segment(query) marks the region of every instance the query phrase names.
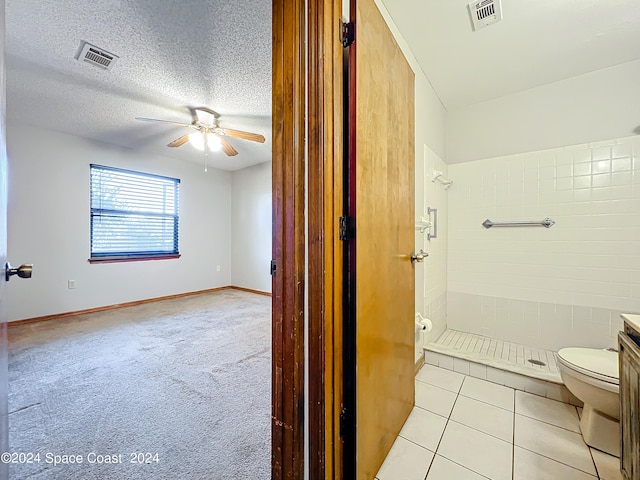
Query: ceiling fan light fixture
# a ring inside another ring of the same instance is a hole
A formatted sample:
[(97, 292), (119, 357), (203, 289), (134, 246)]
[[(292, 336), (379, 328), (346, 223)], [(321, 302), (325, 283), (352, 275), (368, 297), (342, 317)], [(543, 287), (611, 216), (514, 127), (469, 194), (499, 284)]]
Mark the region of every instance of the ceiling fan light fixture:
[[(201, 151), (204, 151), (205, 144), (204, 139), (204, 133), (200, 132), (194, 132), (188, 135), (189, 141), (195, 148)], [(212, 133), (208, 133), (207, 142), (209, 151), (221, 151), (222, 145), (219, 137)]]

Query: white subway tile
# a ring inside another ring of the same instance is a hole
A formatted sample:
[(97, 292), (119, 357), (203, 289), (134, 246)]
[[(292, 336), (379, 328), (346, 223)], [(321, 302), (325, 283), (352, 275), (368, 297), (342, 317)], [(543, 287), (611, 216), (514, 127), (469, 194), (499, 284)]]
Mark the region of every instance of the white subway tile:
[(566, 164), (556, 165), (556, 177), (558, 178), (565, 177), (569, 177), (573, 176), (573, 166), (570, 162), (569, 164)]
[[(459, 185), (471, 187), (471, 198), (453, 191), (449, 192), (449, 217), (448, 261), (437, 274), (447, 275), (448, 290), (522, 300), (541, 302), (537, 322), (524, 303), (522, 312), (504, 307), (498, 299), (493, 310), (485, 301), (475, 305), (447, 306), (452, 321), (465, 317), (463, 324), (478, 331), (502, 334), (509, 331), (515, 337), (534, 342), (546, 340), (560, 346), (573, 339), (572, 322), (582, 327), (591, 308), (640, 307), (640, 288), (634, 280), (640, 273), (640, 258), (634, 263), (638, 250), (637, 229), (640, 225), (640, 183), (640, 165), (640, 139), (630, 138), (547, 150), (451, 166)], [(550, 216), (557, 222), (552, 229), (482, 229), (479, 225), (484, 218), (500, 221), (534, 218)], [(607, 321), (600, 321), (601, 312), (594, 312), (593, 328), (587, 323), (584, 339), (587, 343), (596, 341), (606, 331)], [(558, 312), (549, 317), (547, 303), (559, 303)], [(572, 305), (576, 306), (572, 317), (564, 309)], [(436, 273), (431, 262), (432, 277), (428, 277), (424, 288)], [(609, 334), (601, 341), (611, 342), (611, 324)], [(470, 186), (480, 184), (479, 191)]]
[(466, 360), (458, 358), (454, 358), (453, 361), (453, 371), (467, 375), (471, 374), (470, 373), (470, 362)]
[(504, 385), (511, 388), (518, 390), (524, 390), (526, 385), (525, 381), (527, 377), (511, 372), (505, 371), (504, 378)]
[(540, 380), (532, 378), (526, 378), (524, 384), (524, 391), (530, 393), (544, 397), (546, 394), (547, 386), (547, 382)]
[(449, 370), (454, 370), (454, 358), (450, 356), (444, 355), (439, 359), (439, 367), (442, 368)]
[(506, 370), (499, 369), (492, 367), (487, 367), (486, 372), (486, 380), (500, 385), (505, 385), (505, 376)]
[(598, 160), (594, 159), (592, 163), (592, 174), (609, 173), (611, 170), (611, 160), (608, 159), (604, 160)]
[(606, 146), (604, 147), (592, 148), (591, 153), (592, 151), (592, 160), (596, 161), (601, 160), (610, 159), (611, 157), (611, 148), (610, 146)]
[(572, 152), (573, 161), (574, 165), (578, 163), (591, 162), (591, 152), (588, 148), (584, 148), (582, 149), (576, 150)]
[(429, 350), (425, 351), (425, 363), (435, 366), (439, 366), (439, 362), (441, 354), (436, 353), (438, 352), (427, 351)]
[(487, 377), (487, 366), (479, 364), (474, 362), (470, 362), (469, 374), (474, 377), (482, 379), (486, 379)]
[(603, 187), (607, 187), (611, 185), (611, 174), (609, 173), (601, 173), (597, 174), (592, 175), (592, 185), (594, 188)]
[(573, 176), (589, 175), (592, 173), (591, 168), (591, 162), (585, 162), (581, 163), (578, 163), (574, 164), (573, 169)]
[(620, 158), (612, 160), (612, 171), (615, 172), (632, 171), (632, 158)]
[(540, 167), (539, 174), (540, 180), (544, 180), (555, 179), (556, 177), (556, 170), (555, 166), (551, 165), (551, 166)]
[(548, 398), (565, 403), (569, 403), (569, 392), (565, 386), (563, 385), (550, 382), (546, 382), (545, 396)]
[(573, 178), (573, 187), (576, 189), (590, 189), (592, 186), (592, 179), (591, 175), (585, 175), (583, 176), (578, 176)]
[(612, 158), (627, 157), (631, 156), (633, 152), (631, 143), (621, 143), (612, 147)]
[(556, 189), (559, 190), (569, 190), (573, 188), (574, 183), (573, 178), (569, 177), (565, 178), (558, 178), (556, 181)]
[(573, 163), (573, 158), (572, 151), (563, 149), (556, 152), (556, 165), (569, 165)]

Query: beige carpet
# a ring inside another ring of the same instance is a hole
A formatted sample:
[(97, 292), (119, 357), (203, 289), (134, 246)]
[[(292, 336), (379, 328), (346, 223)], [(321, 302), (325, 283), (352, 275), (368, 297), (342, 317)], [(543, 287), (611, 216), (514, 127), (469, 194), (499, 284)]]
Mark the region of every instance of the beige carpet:
[[(10, 444), (12, 452), (39, 453), (41, 457), (32, 463), (11, 466), (10, 479), (116, 479), (217, 479), (267, 480), (270, 475), (271, 332), (270, 328), (271, 298), (234, 290), (223, 291), (53, 321), (9, 328), (9, 413)], [(54, 464), (54, 455), (81, 456), (82, 464)], [(123, 463), (93, 463), (102, 459), (96, 455), (108, 455), (110, 460)], [(132, 458), (151, 462), (139, 464), (131, 463), (132, 455), (139, 454)]]

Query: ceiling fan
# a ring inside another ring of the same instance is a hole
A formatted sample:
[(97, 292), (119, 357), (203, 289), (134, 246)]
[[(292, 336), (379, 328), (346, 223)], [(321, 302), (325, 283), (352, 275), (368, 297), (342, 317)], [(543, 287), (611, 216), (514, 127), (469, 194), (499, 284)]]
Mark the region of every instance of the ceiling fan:
[(156, 122), (186, 127), (193, 129), (196, 131), (184, 135), (170, 142), (167, 146), (172, 147), (178, 147), (189, 141), (196, 148), (204, 151), (205, 155), (210, 151), (214, 151), (223, 150), (226, 155), (231, 156), (238, 155), (237, 151), (224, 137), (233, 137), (261, 143), (265, 143), (265, 137), (259, 134), (219, 127), (218, 122), (219, 114), (211, 109), (204, 107), (198, 107), (191, 109), (194, 119), (191, 124), (165, 120), (137, 117), (135, 120), (149, 122)]

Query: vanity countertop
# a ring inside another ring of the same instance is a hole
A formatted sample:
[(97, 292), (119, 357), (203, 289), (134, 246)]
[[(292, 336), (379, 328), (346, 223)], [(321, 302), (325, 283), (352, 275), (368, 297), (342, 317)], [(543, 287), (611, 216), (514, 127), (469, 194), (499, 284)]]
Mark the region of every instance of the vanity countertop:
[(640, 334), (640, 315), (638, 314), (622, 314), (621, 316), (627, 324), (637, 332)]

